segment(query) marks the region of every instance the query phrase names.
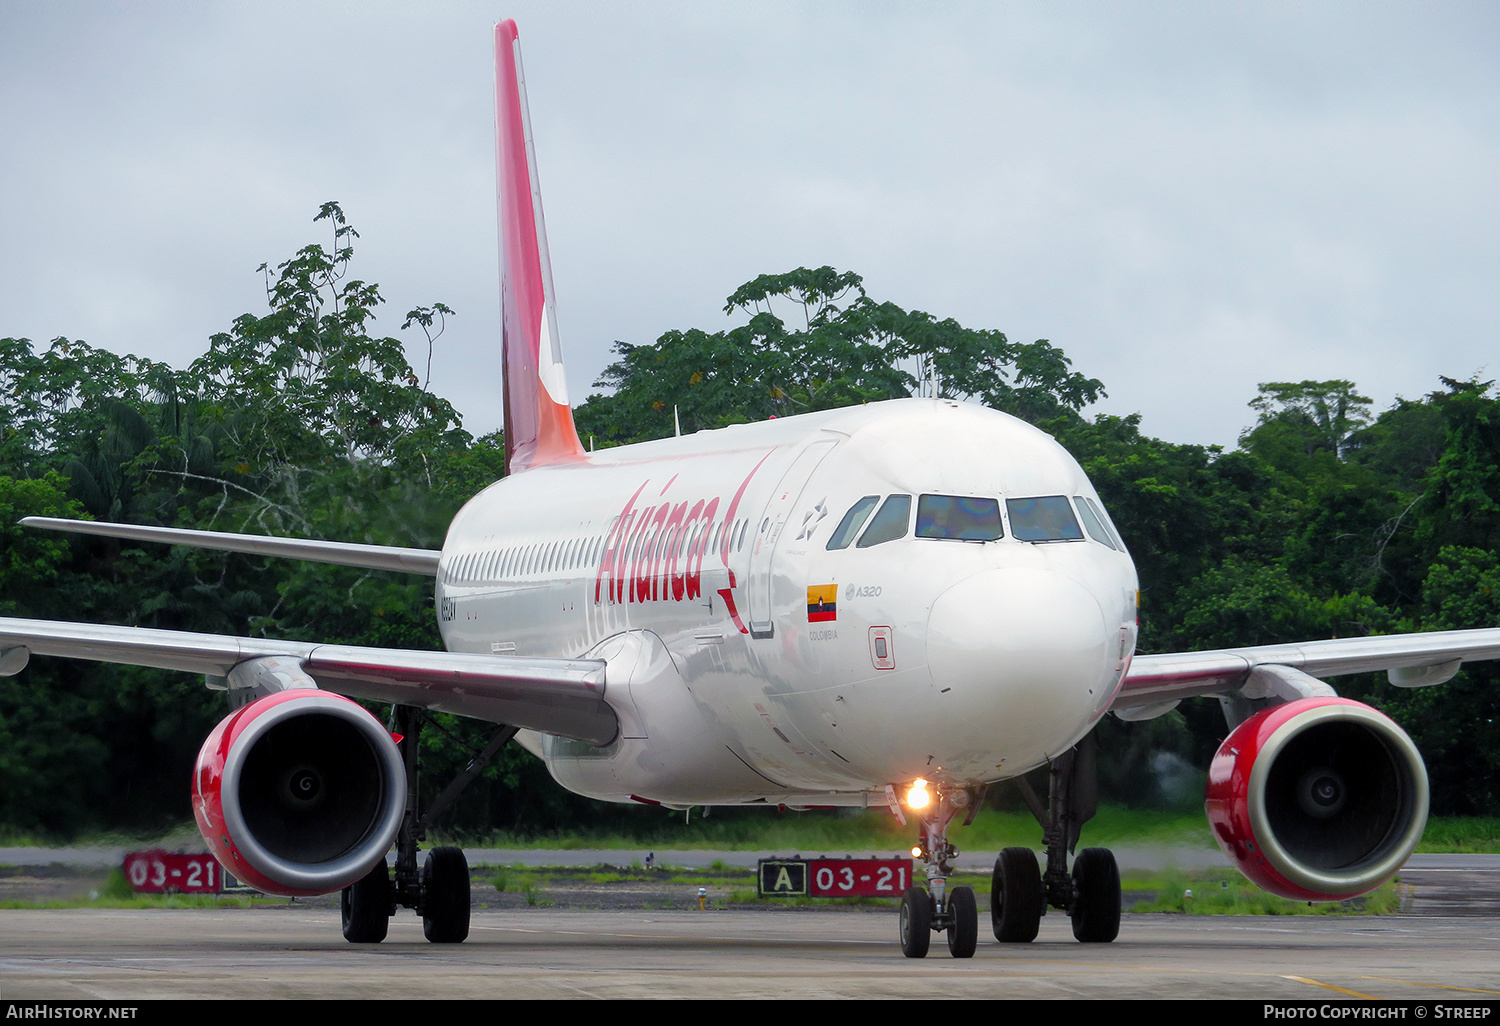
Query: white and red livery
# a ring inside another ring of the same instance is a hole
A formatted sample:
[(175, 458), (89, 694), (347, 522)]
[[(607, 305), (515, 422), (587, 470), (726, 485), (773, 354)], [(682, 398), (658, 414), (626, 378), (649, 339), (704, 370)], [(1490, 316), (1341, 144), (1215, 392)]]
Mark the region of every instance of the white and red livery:
[[(1068, 910), (1080, 940), (1112, 940), (1119, 922), (1119, 879), (1108, 851), (1087, 848), (1066, 868), (1091, 805), (1086, 738), (1106, 712), (1137, 720), (1164, 713), (1186, 696), (1221, 695), (1236, 727), (1210, 769), (1208, 813), (1217, 841), (1258, 884), (1294, 898), (1333, 899), (1367, 892), (1392, 876), (1417, 844), (1427, 815), (1423, 762), (1402, 729), (1370, 707), (1337, 698), (1321, 678), (1384, 669), (1396, 685), (1440, 684), (1466, 660), (1500, 658), (1500, 629), (1349, 639), (1221, 651), (1135, 656), (1137, 584), (1133, 563), (1082, 468), (1050, 436), (1008, 415), (963, 402), (915, 398), (779, 419), (596, 452), (581, 447), (564, 390), (551, 276), (515, 26), (496, 26), (496, 99), (508, 475), (473, 498), (454, 519), (441, 552), (30, 518), (39, 527), (293, 557), (431, 575), (446, 652), (400, 651), (41, 621), (0, 619), (0, 672), (18, 672), (33, 652), (204, 673), (239, 706), (206, 741), (193, 782), (194, 811), (211, 850), (236, 877), (277, 894), (345, 891), (346, 935), (377, 941), (397, 899), (421, 909), (433, 940), (461, 940), (467, 931), (467, 877), (458, 854), (431, 858), (418, 881), (407, 791), (415, 756), (351, 697), (508, 724), (566, 788), (600, 799), (668, 805), (876, 806), (916, 815), (928, 886), (907, 891), (901, 913), (903, 950), (924, 955), (931, 931), (946, 932), (953, 955), (973, 954), (976, 931), (973, 892), (943, 888), (954, 850), (945, 837), (950, 818), (975, 808), (985, 786), (1052, 763), (1054, 783), (1045, 808), (1033, 795), (1049, 857), (1045, 878), (1031, 849), (1007, 849), (997, 862), (990, 912), (997, 939), (1031, 940), (1047, 903)], [(404, 839), (393, 885), (384, 864), (398, 834)]]

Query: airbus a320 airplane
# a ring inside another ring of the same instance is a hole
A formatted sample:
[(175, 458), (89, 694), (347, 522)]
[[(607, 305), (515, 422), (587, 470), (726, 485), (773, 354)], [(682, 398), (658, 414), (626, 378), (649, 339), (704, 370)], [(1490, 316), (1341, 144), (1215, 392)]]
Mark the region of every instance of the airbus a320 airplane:
[[(1081, 467), (1047, 434), (1000, 412), (956, 401), (908, 399), (750, 424), (591, 453), (579, 445), (564, 387), (544, 226), (514, 22), (495, 27), (507, 476), (470, 500), (435, 551), (28, 518), (39, 527), (432, 575), (445, 652), (386, 650), (32, 620), (0, 619), (0, 673), (18, 673), (34, 653), (198, 672), (228, 693), (233, 711), (204, 742), (191, 785), (195, 816), (210, 850), (239, 879), (273, 894), (343, 893), (344, 933), (352, 941), (381, 941), (398, 904), (420, 911), (429, 940), (456, 942), (468, 936), (469, 880), (461, 851), (437, 847), (418, 870), (418, 844), (431, 817), (416, 810), (413, 785), (421, 710), (446, 711), (499, 724), (484, 759), (513, 737), (542, 759), (561, 785), (596, 799), (665, 805), (882, 806), (914, 819), (926, 882), (903, 893), (899, 930), (904, 954), (920, 958), (939, 931), (957, 958), (975, 953), (978, 914), (972, 889), (944, 887), (955, 853), (946, 833), (955, 816), (972, 817), (988, 784), (1016, 778), (1043, 827), (1045, 874), (1031, 848), (1007, 848), (996, 861), (990, 911), (997, 940), (1031, 941), (1047, 906), (1067, 911), (1080, 941), (1111, 941), (1118, 933), (1121, 887), (1113, 856), (1102, 847), (1073, 852), (1094, 806), (1091, 730), (1107, 712), (1132, 720), (1160, 715), (1188, 696), (1218, 695), (1233, 728), (1211, 765), (1206, 809), (1216, 840), (1253, 881), (1296, 899), (1339, 899), (1368, 892), (1395, 874), (1421, 837), (1428, 809), (1425, 767), (1407, 734), (1375, 709), (1337, 697), (1321, 678), (1384, 669), (1398, 686), (1440, 684), (1466, 660), (1500, 658), (1500, 629), (1135, 657), (1138, 582), (1131, 558)], [(1019, 775), (1050, 763), (1047, 800), (1034, 796)], [(392, 730), (351, 699), (393, 703)]]

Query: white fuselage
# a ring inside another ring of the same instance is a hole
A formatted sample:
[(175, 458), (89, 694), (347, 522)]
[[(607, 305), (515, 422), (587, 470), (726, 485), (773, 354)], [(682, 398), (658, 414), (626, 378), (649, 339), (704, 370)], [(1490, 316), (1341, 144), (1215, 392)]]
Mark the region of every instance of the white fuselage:
[[(1077, 743), (1109, 707), (1134, 649), (1137, 583), (1133, 564), (1109, 528), (1071, 531), (1083, 536), (1030, 541), (1012, 506), (998, 540), (959, 540), (918, 519), (918, 501), (928, 495), (989, 502), (1063, 496), (1069, 504), (1099, 501), (1081, 468), (1051, 437), (1015, 418), (967, 403), (912, 399), (818, 413), (602, 451), (502, 479), (471, 500), (454, 520), (444, 546), (435, 594), (445, 645), (455, 651), (607, 660), (606, 700), (621, 718), (620, 737), (604, 748), (523, 732), (522, 740), (566, 787), (593, 797), (669, 804), (858, 804), (883, 802), (884, 787), (921, 777), (951, 784), (977, 784), (1018, 775)], [(845, 515), (865, 498), (869, 524), (888, 497), (910, 496), (910, 514), (890, 541), (827, 547)]]

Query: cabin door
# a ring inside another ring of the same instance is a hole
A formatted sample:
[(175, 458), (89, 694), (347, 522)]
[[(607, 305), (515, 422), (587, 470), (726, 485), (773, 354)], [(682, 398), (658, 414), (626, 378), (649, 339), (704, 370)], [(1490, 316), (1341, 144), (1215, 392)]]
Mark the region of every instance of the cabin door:
[(837, 442), (831, 439), (814, 442), (802, 450), (783, 475), (754, 528), (754, 536), (747, 587), (749, 602), (749, 628), (753, 638), (769, 638), (775, 635), (772, 617), (773, 561), (783, 530), (796, 508), (809, 480), (819, 464)]

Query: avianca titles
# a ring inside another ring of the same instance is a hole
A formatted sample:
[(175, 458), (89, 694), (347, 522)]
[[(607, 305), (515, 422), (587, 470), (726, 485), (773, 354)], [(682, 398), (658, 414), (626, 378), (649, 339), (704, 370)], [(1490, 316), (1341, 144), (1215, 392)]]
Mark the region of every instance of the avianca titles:
[[(410, 801), (424, 709), (494, 722), (489, 754), (513, 738), (541, 757), (562, 786), (601, 799), (670, 805), (873, 806), (911, 820), (925, 882), (902, 892), (898, 936), (903, 954), (920, 958), (938, 933), (956, 958), (977, 948), (977, 902), (969, 887), (946, 887), (956, 853), (947, 827), (977, 809), (989, 785), (1014, 779), (1037, 814), (1044, 867), (1031, 846), (998, 853), (989, 905), (992, 933), (1001, 943), (1033, 940), (1049, 906), (1067, 914), (1080, 941), (1111, 941), (1119, 930), (1120, 877), (1106, 848), (1076, 849), (1094, 805), (1092, 729), (1105, 714), (1144, 720), (1198, 695), (1221, 697), (1229, 734), (1211, 765), (1206, 807), (1214, 838), (1249, 877), (1277, 893), (1310, 901), (1356, 896), (1391, 878), (1414, 848), (1428, 815), (1425, 767), (1406, 733), (1375, 709), (1338, 697), (1325, 678), (1382, 670), (1400, 687), (1441, 684), (1467, 660), (1500, 658), (1500, 630), (1488, 629), (1136, 656), (1137, 578), (1128, 550), (1081, 467), (1048, 435), (1003, 413), (948, 399), (908, 399), (766, 421), (593, 453), (580, 446), (565, 391), (553, 288), (515, 23), (495, 26), (496, 118), (507, 476), (467, 503), (437, 551), (28, 517), (36, 527), (433, 575), (444, 652), (366, 648), (36, 620), (0, 619), (0, 674), (22, 673), (32, 655), (104, 660), (199, 673), (229, 696), (230, 713), (204, 743), (192, 781), (193, 809), (208, 848), (237, 877), (273, 894), (341, 893), (346, 938), (379, 941), (397, 904), (419, 911), (429, 940), (454, 943), (468, 936), (469, 878), (459, 849), (420, 850), (429, 818)], [(1052, 784), (1043, 800), (1020, 775), (1047, 764)], [(391, 704), (386, 724), (350, 698)]]

